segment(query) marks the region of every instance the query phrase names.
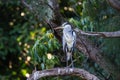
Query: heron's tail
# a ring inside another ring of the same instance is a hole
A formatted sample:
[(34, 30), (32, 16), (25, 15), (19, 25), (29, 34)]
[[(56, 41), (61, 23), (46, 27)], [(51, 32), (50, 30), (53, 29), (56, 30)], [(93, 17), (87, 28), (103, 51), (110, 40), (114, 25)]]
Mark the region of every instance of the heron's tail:
[(67, 57), (67, 61), (69, 61), (72, 55), (72, 53), (71, 52), (67, 52), (67, 56), (66, 54)]

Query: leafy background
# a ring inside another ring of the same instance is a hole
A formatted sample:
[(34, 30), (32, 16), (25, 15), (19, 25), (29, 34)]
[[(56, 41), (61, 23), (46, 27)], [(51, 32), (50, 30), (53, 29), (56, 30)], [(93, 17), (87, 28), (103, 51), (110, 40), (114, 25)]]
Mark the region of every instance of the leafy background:
[[(45, 8), (49, 6), (41, 5), (37, 5), (35, 4), (39, 1), (37, 0), (27, 2), (35, 9), (36, 9), (35, 13), (33, 13), (28, 10), (23, 6), (19, 0), (11, 0), (3, 1), (5, 0), (0, 0), (0, 80), (22, 80), (26, 79), (29, 75), (35, 68), (35, 67), (40, 70), (52, 68), (57, 67), (65, 67), (65, 54), (63, 54), (61, 44), (54, 36), (48, 25), (45, 24), (42, 20), (46, 18), (51, 18), (52, 16), (51, 17), (52, 12), (51, 12), (45, 16), (43, 15), (47, 13), (41, 6)], [(120, 16), (119, 12), (118, 12), (107, 4), (106, 0), (59, 0), (60, 8), (60, 10), (63, 16), (70, 22), (74, 24), (74, 26), (79, 28), (85, 31), (116, 31), (120, 29)], [(105, 56), (108, 60), (109, 58), (113, 64), (117, 67), (120, 67), (120, 38), (100, 38), (90, 37), (91, 40), (95, 43), (97, 47), (99, 47), (104, 54), (101, 55)], [(79, 68), (83, 68), (96, 75), (100, 78), (104, 78), (108, 76), (110, 74), (106, 72), (106, 71), (102, 69), (95, 63), (91, 61), (90, 61), (76, 49), (74, 55), (74, 59), (76, 59), (75, 64), (75, 66)], [(80, 78), (67, 76), (63, 77), (61, 77), (57, 76), (57, 77), (44, 78), (41, 80), (65, 80), (69, 79), (80, 80)], [(112, 80), (112, 77), (110, 77), (110, 80)], [(37, 19), (36, 17), (37, 14)]]

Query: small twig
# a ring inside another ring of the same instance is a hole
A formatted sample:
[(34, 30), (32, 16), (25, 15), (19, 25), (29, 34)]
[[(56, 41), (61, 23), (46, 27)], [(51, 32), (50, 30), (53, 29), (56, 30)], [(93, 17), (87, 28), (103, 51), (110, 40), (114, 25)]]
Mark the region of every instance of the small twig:
[(50, 9), (54, 11), (54, 7), (53, 9), (52, 6), (46, 3), (46, 4)]
[(28, 4), (24, 1), (26, 0), (21, 0), (22, 4), (30, 10), (32, 10), (32, 7)]
[(82, 56), (79, 56), (75, 59), (74, 59), (68, 67), (70, 67), (72, 64), (73, 63), (77, 61), (77, 59), (78, 59)]

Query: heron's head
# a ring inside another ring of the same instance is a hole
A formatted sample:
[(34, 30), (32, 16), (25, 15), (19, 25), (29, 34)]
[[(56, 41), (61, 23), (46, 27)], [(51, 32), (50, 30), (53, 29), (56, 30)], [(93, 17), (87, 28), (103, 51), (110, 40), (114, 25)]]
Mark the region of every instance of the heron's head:
[(69, 24), (71, 23), (65, 22), (62, 24), (62, 28), (68, 30), (68, 31), (72, 29), (71, 25)]
[(62, 25), (54, 29), (63, 29), (67, 31), (73, 30), (72, 29), (72, 25), (70, 23), (66, 22), (65, 21)]

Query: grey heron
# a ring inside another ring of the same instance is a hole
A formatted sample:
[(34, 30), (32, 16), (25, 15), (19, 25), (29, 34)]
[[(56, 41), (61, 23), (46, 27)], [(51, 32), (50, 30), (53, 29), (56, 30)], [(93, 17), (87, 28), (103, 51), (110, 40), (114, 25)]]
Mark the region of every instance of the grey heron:
[(66, 22), (62, 24), (63, 31), (62, 44), (64, 53), (66, 53), (66, 62), (68, 67), (68, 62), (71, 58), (72, 67), (73, 67), (72, 54), (74, 50), (76, 42), (76, 33), (73, 31), (72, 26), (70, 23)]

